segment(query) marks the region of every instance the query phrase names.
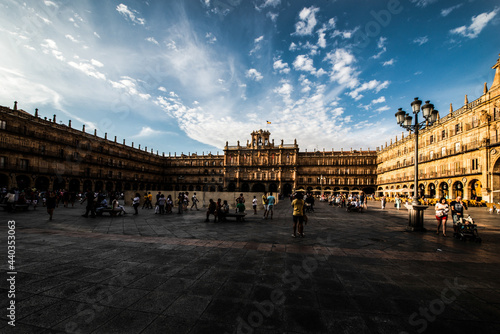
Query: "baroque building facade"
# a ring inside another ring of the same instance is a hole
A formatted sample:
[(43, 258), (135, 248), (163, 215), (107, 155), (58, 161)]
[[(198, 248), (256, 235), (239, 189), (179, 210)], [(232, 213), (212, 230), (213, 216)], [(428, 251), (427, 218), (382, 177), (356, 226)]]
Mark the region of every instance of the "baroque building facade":
[[(435, 198), (445, 197), (454, 198), (461, 196), (466, 199), (481, 199), (496, 203), (500, 201), (500, 59), (492, 68), (496, 70), (492, 86), (488, 89), (486, 82), (483, 88), (483, 95), (470, 103), (466, 94), (464, 105), (456, 110), (450, 105), (450, 112), (433, 124), (419, 131), (418, 182), (418, 195)], [(397, 194), (413, 194), (415, 134), (404, 137), (404, 132), (400, 139), (385, 145), (378, 153), (377, 161), (377, 194), (393, 196)]]

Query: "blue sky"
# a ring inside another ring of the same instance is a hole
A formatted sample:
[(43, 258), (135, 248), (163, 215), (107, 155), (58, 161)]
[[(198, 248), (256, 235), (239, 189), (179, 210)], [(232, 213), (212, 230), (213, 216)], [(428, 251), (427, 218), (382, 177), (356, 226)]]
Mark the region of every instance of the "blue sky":
[(97, 128), (98, 136), (113, 138), (167, 153), (221, 152), (227, 140), (230, 145), (245, 144), (253, 130), (268, 129), (276, 143), (298, 141), (301, 151), (319, 149), (374, 149), (404, 131), (396, 123), (394, 115), (400, 106), (408, 111), (414, 97), (431, 100), (442, 116), (447, 115), (451, 102), (455, 110), (463, 105), (465, 93), (471, 101), (481, 96), (484, 82), (491, 84), (494, 74), (492, 68), (500, 51), (500, 4), (496, 1), (397, 0), (381, 1), (222, 0), (148, 1), (25, 1), (1, 0), (0, 5), (0, 41), (3, 50), (0, 54), (0, 104), (11, 108), (15, 99), (21, 108), (32, 113), (37, 107), (42, 117), (57, 114), (57, 121), (66, 124), (70, 118), (74, 127), (80, 129), (84, 123), (88, 133)]

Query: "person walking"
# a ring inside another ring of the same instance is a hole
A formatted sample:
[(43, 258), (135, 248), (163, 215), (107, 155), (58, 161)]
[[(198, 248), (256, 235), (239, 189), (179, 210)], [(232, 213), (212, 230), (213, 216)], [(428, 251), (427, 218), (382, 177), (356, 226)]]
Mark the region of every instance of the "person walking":
[(381, 199), (381, 206), (382, 210), (384, 210), (386, 205), (386, 197), (384, 194)]
[(47, 212), (49, 215), (49, 220), (52, 220), (54, 211), (56, 206), (56, 196), (54, 191), (51, 191), (48, 198), (47, 199), (46, 205), (47, 207)]
[(194, 194), (193, 192), (192, 200), (192, 204), (190, 210), (194, 209), (192, 208), (194, 207), (198, 212), (199, 208), (198, 210), (197, 204), (199, 201), (196, 196), (196, 191)]
[(442, 225), (443, 236), (447, 237), (446, 236), (446, 225), (448, 217), (449, 207), (448, 203), (444, 197), (443, 196), (435, 206), (436, 215), (437, 223), (437, 230), (436, 235), (439, 235), (440, 226)]
[(293, 208), (292, 217), (293, 215), (293, 232), (292, 237), (295, 238), (297, 237), (297, 229), (298, 231), (299, 236), (304, 237), (303, 231), (304, 211), (305, 202), (303, 199), (303, 194), (301, 193), (297, 193), (294, 200), (292, 201), (291, 205)]
[(268, 205), (266, 215), (266, 219), (268, 218), (269, 214), (270, 212), (271, 214), (271, 218), (269, 219), (273, 219), (273, 210), (275, 203), (275, 197), (274, 197), (272, 192), (270, 192), (270, 194), (267, 198)]
[(135, 211), (136, 212), (132, 215), (138, 215), (138, 208), (140, 204), (140, 194), (138, 193), (136, 193), (134, 198), (132, 198), (133, 203), (133, 207)]

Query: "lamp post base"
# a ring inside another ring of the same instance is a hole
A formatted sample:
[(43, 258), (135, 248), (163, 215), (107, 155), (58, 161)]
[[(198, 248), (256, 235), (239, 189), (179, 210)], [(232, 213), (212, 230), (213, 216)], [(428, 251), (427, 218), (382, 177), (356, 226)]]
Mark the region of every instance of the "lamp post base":
[(425, 205), (411, 205), (408, 209), (408, 226), (406, 227), (406, 231), (417, 232), (425, 232), (426, 230), (424, 227), (424, 211), (429, 207)]

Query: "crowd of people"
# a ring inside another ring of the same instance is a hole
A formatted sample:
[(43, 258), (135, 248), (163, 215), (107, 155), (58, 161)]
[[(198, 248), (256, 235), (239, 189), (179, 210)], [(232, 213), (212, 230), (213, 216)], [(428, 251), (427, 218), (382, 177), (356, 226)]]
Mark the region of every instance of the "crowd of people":
[[(9, 189), (2, 187), (0, 194), (0, 204), (4, 205), (7, 211), (13, 211), (18, 205), (32, 207), (35, 211), (39, 205), (46, 208), (49, 215), (49, 220), (52, 220), (56, 208), (61, 204), (65, 207), (74, 207), (75, 201), (85, 205), (85, 213), (81, 216), (94, 218), (106, 210), (111, 210), (112, 214), (127, 214), (124, 206), (120, 205), (119, 199), (123, 199), (123, 193), (115, 192), (93, 191), (89, 189), (84, 193), (77, 193), (63, 189), (55, 191), (39, 191), (33, 188), (29, 189)], [(199, 200), (195, 192), (190, 197), (188, 192), (180, 192), (175, 200), (169, 195), (165, 196), (159, 190), (154, 201), (151, 192), (147, 192), (142, 196), (138, 193), (131, 199), (134, 215), (138, 215), (142, 197), (142, 209), (146, 210), (151, 209), (158, 215), (172, 214), (175, 206), (177, 206), (177, 213), (182, 214), (189, 210), (199, 210), (198, 206)], [(449, 214), (452, 216), (454, 233), (458, 222), (462, 223), (464, 219), (464, 210), (467, 210), (467, 205), (459, 195), (455, 200), (450, 201), (443, 197), (436, 203), (435, 208), (437, 224), (436, 234), (446, 236), (446, 226)], [(290, 196), (293, 221), (293, 237), (304, 237), (304, 223), (308, 223), (306, 213), (314, 212), (315, 198), (314, 194), (298, 192)], [(344, 208), (348, 211), (361, 211), (367, 208), (368, 196), (362, 192), (358, 194), (334, 194), (318, 196), (320, 201), (327, 201), (329, 205)], [(206, 223), (212, 215), (216, 223), (226, 221), (226, 217), (230, 212), (230, 206), (227, 200), (219, 200), (210, 199), (206, 211)], [(262, 219), (273, 219), (274, 209), (277, 200), (272, 193), (262, 193), (261, 202), (264, 209)], [(244, 220), (246, 208), (244, 194), (242, 193), (234, 202), (235, 212), (238, 220)], [(258, 199), (255, 195), (252, 200), (253, 215), (257, 215)], [(399, 210), (403, 201), (396, 195), (395, 202), (395, 207)], [(382, 195), (381, 200), (381, 208), (385, 210), (386, 198)]]

